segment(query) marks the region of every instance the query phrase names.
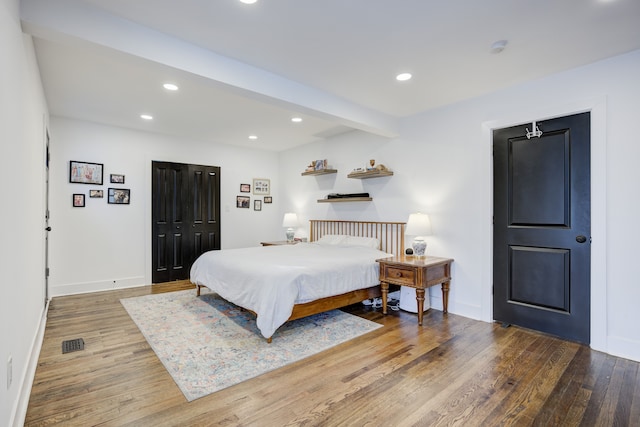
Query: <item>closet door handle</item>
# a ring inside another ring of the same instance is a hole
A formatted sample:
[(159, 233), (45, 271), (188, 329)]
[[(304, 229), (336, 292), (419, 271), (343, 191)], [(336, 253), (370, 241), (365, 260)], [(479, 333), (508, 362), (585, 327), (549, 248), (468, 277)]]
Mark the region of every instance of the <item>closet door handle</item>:
[(587, 239), (586, 237), (582, 235), (578, 235), (576, 238), (576, 241), (579, 243), (584, 243), (588, 240)]

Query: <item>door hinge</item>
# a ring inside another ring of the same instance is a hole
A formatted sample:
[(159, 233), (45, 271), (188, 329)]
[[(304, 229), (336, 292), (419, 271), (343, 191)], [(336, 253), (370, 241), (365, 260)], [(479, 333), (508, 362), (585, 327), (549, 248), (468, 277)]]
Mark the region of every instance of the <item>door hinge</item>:
[(50, 268), (48, 267), (46, 268), (45, 269), (45, 277), (49, 277), (50, 275)]

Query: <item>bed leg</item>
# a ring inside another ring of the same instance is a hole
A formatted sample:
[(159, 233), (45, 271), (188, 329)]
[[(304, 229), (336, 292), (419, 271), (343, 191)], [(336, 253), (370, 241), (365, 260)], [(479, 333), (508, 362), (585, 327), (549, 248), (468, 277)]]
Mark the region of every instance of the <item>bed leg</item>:
[(201, 287), (200, 285), (196, 285), (197, 292), (196, 295), (197, 296), (199, 297), (201, 294)]
[(268, 337), (270, 338), (267, 338), (267, 343), (270, 344), (272, 343), (272, 337)]

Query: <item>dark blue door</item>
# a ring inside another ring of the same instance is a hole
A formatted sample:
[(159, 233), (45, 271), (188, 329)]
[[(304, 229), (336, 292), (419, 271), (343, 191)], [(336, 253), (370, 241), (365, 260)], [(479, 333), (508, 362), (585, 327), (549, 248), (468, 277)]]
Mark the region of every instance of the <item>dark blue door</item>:
[(512, 324), (552, 334), (567, 339), (584, 343), (590, 343), (590, 112), (537, 122), (541, 135), (533, 135), (532, 123), (497, 130), (493, 132), (494, 152), (494, 320), (508, 324)]

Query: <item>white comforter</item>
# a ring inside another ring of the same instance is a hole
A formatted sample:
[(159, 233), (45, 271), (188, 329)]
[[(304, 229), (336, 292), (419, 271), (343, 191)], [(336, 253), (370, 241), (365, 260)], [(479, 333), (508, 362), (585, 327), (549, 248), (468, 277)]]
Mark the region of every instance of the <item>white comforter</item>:
[(294, 304), (306, 302), (355, 290), (373, 286), (379, 283), (379, 266), (374, 260), (392, 255), (375, 249), (359, 246), (323, 245), (312, 243), (300, 243), (295, 245), (272, 246), (210, 251), (201, 255), (192, 266), (190, 276), (192, 283), (205, 286), (232, 303), (253, 311), (257, 314), (257, 326), (264, 337), (268, 338), (290, 317)]

